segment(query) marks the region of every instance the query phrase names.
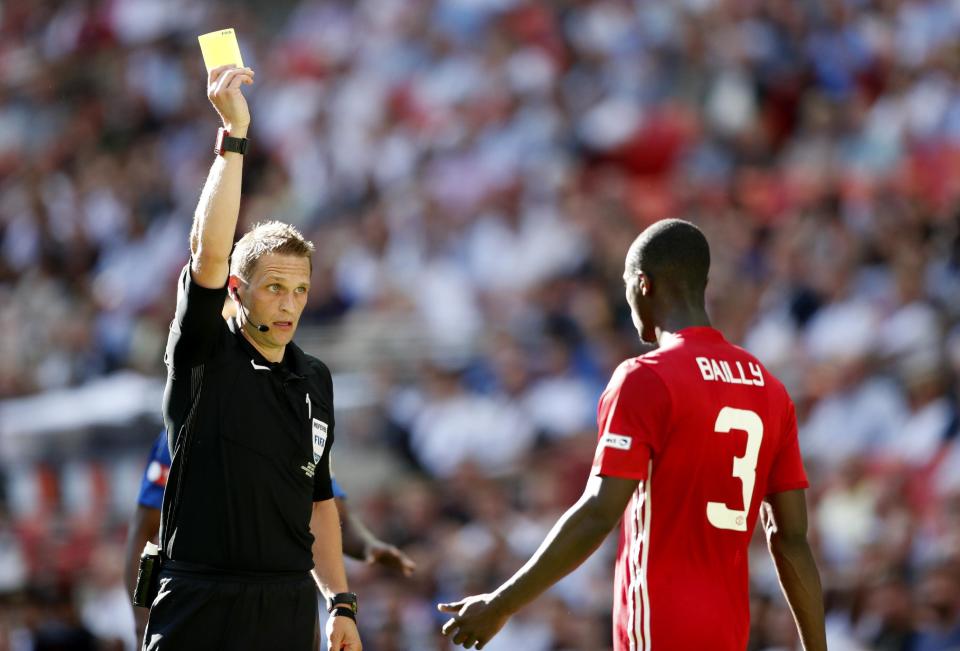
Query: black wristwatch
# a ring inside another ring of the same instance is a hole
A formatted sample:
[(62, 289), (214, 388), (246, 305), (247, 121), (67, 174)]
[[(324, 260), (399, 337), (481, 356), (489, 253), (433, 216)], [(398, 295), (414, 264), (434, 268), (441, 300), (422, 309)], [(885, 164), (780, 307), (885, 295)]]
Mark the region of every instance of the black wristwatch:
[(234, 152), (243, 155), (247, 153), (249, 142), (247, 138), (241, 138), (231, 137), (229, 133), (225, 128), (221, 127), (218, 131), (217, 139), (215, 144), (214, 151), (217, 155), (222, 156), (227, 152)]
[(327, 607), (328, 613), (333, 611), (337, 606), (349, 607), (355, 615), (358, 611), (358, 599), (356, 594), (351, 592), (346, 592), (342, 593), (338, 593), (327, 599), (326, 605)]

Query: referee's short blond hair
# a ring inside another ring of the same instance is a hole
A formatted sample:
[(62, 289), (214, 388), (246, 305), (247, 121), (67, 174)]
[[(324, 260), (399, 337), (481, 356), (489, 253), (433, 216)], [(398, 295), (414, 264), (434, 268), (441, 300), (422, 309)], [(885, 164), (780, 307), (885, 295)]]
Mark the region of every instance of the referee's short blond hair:
[(236, 242), (230, 260), (230, 274), (247, 281), (261, 257), (268, 254), (288, 255), (308, 258), (312, 273), (312, 258), (315, 248), (311, 242), (305, 239), (301, 232), (291, 225), (277, 221), (264, 221), (256, 224)]

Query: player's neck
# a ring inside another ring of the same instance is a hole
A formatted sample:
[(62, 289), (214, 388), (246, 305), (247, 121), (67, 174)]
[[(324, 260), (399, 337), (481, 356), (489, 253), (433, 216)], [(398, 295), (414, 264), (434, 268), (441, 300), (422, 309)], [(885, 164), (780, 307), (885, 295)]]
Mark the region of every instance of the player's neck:
[(673, 310), (662, 319), (656, 328), (656, 332), (658, 343), (664, 334), (672, 334), (684, 329), (692, 327), (712, 327), (709, 317), (704, 308), (682, 308)]
[(258, 341), (245, 327), (241, 329), (242, 336), (268, 361), (276, 363), (283, 361), (285, 350), (285, 346), (270, 346)]

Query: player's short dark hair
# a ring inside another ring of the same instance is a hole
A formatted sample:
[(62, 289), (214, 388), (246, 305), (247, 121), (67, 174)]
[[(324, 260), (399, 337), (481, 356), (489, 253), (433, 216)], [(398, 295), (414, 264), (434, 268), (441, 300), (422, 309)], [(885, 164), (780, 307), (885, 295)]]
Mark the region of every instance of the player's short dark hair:
[(687, 293), (696, 293), (705, 291), (710, 264), (710, 251), (707, 239), (697, 226), (687, 221), (678, 219), (664, 219), (649, 226), (636, 238), (629, 250), (625, 267), (627, 275), (634, 275), (641, 270), (653, 280), (668, 283)]

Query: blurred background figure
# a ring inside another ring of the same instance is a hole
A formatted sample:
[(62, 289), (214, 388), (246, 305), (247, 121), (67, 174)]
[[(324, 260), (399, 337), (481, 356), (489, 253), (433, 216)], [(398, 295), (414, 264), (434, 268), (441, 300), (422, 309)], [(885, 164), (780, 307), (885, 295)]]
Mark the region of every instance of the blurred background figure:
[(954, 562), (930, 567), (924, 574), (919, 585), (919, 631), (915, 647), (920, 651), (944, 651), (960, 646), (960, 569)]
[[(378, 534), (409, 552), (419, 566), (412, 580), (357, 563), (347, 568), (365, 606), (361, 633), (369, 649), (443, 649), (433, 604), (499, 582), (523, 561), (579, 491), (595, 441), (594, 410), (605, 380), (619, 361), (640, 352), (622, 299), (621, 263), (629, 242), (648, 222), (665, 216), (689, 219), (704, 229), (715, 251), (707, 301), (713, 322), (785, 381), (796, 403), (811, 486), (811, 526), (827, 594), (830, 648), (915, 650), (950, 639), (952, 569), (960, 559), (960, 61), (960, 8), (947, 2), (557, 0), (286, 0), (271, 3), (132, 0), (57, 2), (6, 1), (0, 8), (0, 556), (0, 647), (23, 648), (62, 633), (75, 647), (134, 644), (102, 624), (122, 577), (106, 567), (122, 543), (148, 448), (159, 427), (162, 353), (198, 186), (212, 159), (206, 100), (192, 93), (205, 75), (195, 36), (226, 25), (238, 29), (245, 62), (261, 71), (264, 84), (249, 96), (257, 117), (245, 176), (243, 226), (271, 216), (296, 224), (318, 247), (313, 289), (300, 332), (302, 346), (332, 365), (339, 412), (336, 469), (350, 481), (351, 505)], [(609, 644), (611, 546), (501, 633), (505, 649), (601, 649)], [(762, 544), (754, 546), (752, 650), (796, 648)]]

